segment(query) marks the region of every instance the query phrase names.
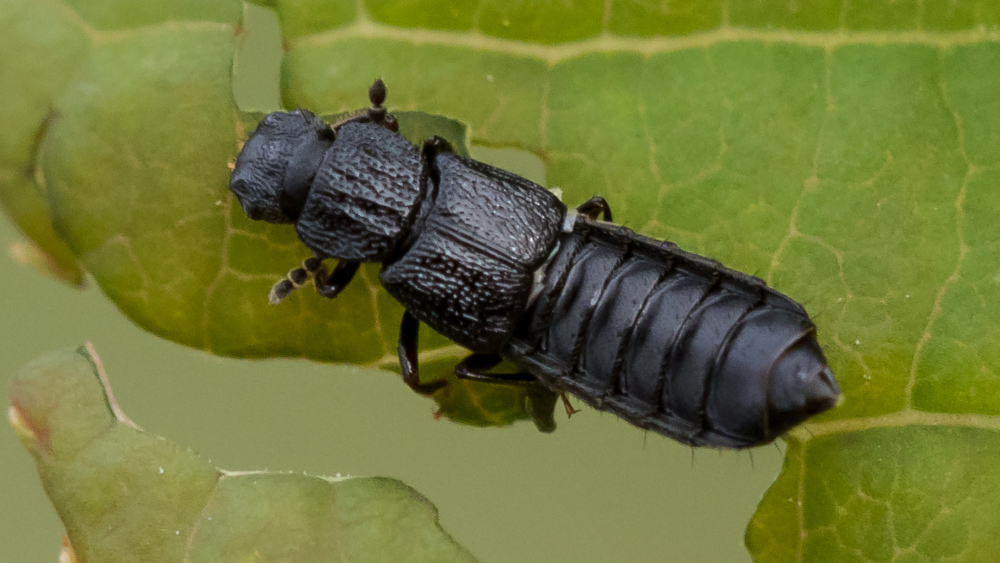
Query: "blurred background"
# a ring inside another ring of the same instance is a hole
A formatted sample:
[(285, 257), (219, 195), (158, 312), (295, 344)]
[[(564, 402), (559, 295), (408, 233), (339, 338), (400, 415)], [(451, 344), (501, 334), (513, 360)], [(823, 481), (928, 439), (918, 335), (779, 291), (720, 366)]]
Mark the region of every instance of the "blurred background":
[[(558, 410), (559, 429), (552, 435), (539, 434), (529, 421), (505, 428), (477, 429), (433, 418), (434, 403), (415, 395), (392, 373), (300, 361), (251, 361), (220, 358), (162, 340), (132, 325), (93, 284), (81, 291), (45, 277), (13, 258), (24, 239), (4, 216), (0, 221), (0, 284), (4, 294), (0, 328), (0, 373), (7, 379), (30, 360), (48, 351), (92, 341), (103, 359), (120, 404), (140, 427), (201, 453), (225, 469), (263, 469), (324, 474), (383, 475), (401, 479), (428, 497), (439, 509), (442, 526), (484, 562), (750, 561), (742, 545), (744, 526), (781, 466), (781, 450), (774, 445), (743, 453), (696, 450), (640, 431), (610, 416), (586, 409), (569, 420)], [(8, 425), (0, 429), (0, 562), (56, 562), (63, 530), (39, 483), (32, 462)], [(237, 66), (234, 95), (243, 110), (277, 110), (280, 43), (276, 19), (267, 9), (247, 7), (247, 38)], [(544, 170), (538, 158), (513, 151), (476, 148), (472, 155), (544, 182)]]

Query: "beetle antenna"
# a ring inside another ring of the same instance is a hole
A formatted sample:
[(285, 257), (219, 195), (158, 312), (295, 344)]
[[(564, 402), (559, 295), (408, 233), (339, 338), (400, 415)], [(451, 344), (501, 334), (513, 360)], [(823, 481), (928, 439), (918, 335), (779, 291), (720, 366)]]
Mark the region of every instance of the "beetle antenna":
[(270, 304), (275, 305), (280, 303), (297, 288), (293, 282), (286, 278), (283, 279), (275, 283), (270, 290), (268, 296), (268, 300)]
[(369, 99), (374, 108), (380, 108), (385, 101), (387, 94), (387, 88), (384, 82), (379, 78), (377, 78), (369, 89)]
[(270, 304), (274, 305), (280, 303), (292, 293), (317, 275), (322, 269), (322, 260), (316, 257), (306, 258), (301, 267), (296, 268), (289, 271), (284, 278), (275, 283), (270, 290), (268, 298)]
[(368, 110), (368, 116), (373, 122), (381, 124), (386, 119), (387, 111), (383, 105), (387, 95), (387, 89), (385, 84), (379, 77), (372, 85), (369, 89), (369, 99), (372, 104), (372, 108)]

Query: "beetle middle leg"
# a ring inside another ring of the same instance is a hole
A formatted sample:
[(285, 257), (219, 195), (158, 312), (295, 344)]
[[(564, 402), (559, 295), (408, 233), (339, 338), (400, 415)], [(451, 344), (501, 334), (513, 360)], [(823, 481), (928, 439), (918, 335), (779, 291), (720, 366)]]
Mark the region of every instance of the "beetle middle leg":
[(420, 322), (407, 310), (403, 315), (401, 323), (398, 344), (398, 355), (404, 382), (415, 392), (422, 395), (431, 395), (439, 389), (447, 385), (446, 381), (442, 380), (429, 383), (421, 383), (419, 377), (418, 352), (417, 354)]
[(486, 372), (500, 363), (503, 358), (498, 354), (488, 354), (474, 353), (463, 359), (455, 368), (455, 374), (458, 378), (477, 382), (521, 386), (530, 385), (538, 382), (537, 378), (527, 372), (490, 374)]
[(612, 215), (609, 204), (603, 197), (595, 195), (587, 201), (578, 206), (575, 210), (579, 213), (587, 216), (595, 220), (601, 215), (603, 221), (612, 222)]
[(553, 415), (556, 402), (560, 396), (566, 406), (568, 414), (578, 412), (569, 405), (565, 393), (552, 391), (540, 383), (536, 377), (526, 372), (490, 374), (486, 372), (500, 363), (503, 358), (498, 354), (489, 354), (475, 353), (466, 357), (455, 367), (455, 375), (460, 379), (486, 383), (526, 387), (528, 401), (526, 406), (532, 419), (540, 432), (552, 432), (556, 427)]
[[(503, 360), (499, 354), (483, 354), (475, 353), (462, 360), (455, 368), (455, 373), (458, 378), (486, 383), (522, 386), (540, 386), (537, 377), (525, 372), (492, 374), (486, 372), (497, 365)], [(581, 411), (572, 406), (564, 391), (553, 392), (548, 390), (548, 395), (557, 396), (562, 400), (568, 417)], [(552, 398), (550, 406), (554, 407), (555, 398)]]

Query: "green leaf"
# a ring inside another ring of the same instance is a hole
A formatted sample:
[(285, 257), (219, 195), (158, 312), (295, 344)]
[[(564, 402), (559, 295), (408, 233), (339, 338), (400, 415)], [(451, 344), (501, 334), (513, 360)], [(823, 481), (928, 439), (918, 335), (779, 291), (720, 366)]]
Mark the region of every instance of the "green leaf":
[(474, 561), (473, 557), (439, 527), (436, 509), (423, 496), (397, 480), (378, 477), (319, 477), (281, 473), (224, 471), (211, 466), (197, 454), (141, 430), (125, 416), (114, 399), (101, 364), (92, 347), (54, 352), (26, 366), (11, 383), (9, 419), (37, 465), (43, 485), (63, 521), (76, 561), (211, 562), (261, 560), (276, 561), (425, 561), (429, 562)]
[[(1000, 5), (990, 0), (861, 3), (691, 0), (660, 4), (581, 1), (554, 4), (492, 1), (446, 6), (428, 1), (310, 2), (272, 2), (283, 29), (282, 99), (285, 105), (332, 114), (365, 106), (365, 90), (376, 75), (388, 82), (390, 109), (445, 115), (468, 125), (472, 145), (530, 150), (545, 162), (548, 185), (561, 187), (570, 206), (601, 193), (626, 225), (756, 274), (808, 306), (845, 394), (844, 405), (792, 435), (786, 469), (748, 529), (747, 543), (759, 561), (782, 561), (799, 554), (814, 560), (841, 560), (831, 537), (865, 560), (882, 558), (887, 541), (899, 557), (937, 557), (953, 545), (963, 559), (997, 548), (983, 526), (950, 507), (934, 520), (918, 494), (896, 494), (883, 504), (891, 518), (866, 517), (865, 535), (850, 531), (866, 500), (865, 479), (883, 480), (891, 470), (908, 489), (937, 483), (995, 498), (1000, 487), (984, 473), (974, 443), (991, 443), (999, 427), (1000, 315), (1000, 230), (994, 218), (1000, 197)], [(268, 287), (306, 254), (290, 229), (248, 222), (226, 190), (226, 168), (248, 128), (228, 97), (236, 22), (193, 12), (129, 28), (120, 17), (110, 33), (91, 10), (32, 11), (41, 22), (72, 27), (85, 44), (73, 53), (74, 74), (59, 86), (19, 62), (12, 77), (56, 101), (48, 130), (41, 116), (21, 127), (20, 142), (3, 145), (5, 163), (36, 148), (57, 231), (109, 296), (140, 325), (178, 342), (234, 356), (297, 356), (391, 368), (400, 309), (377, 285), (377, 268), (371, 267), (335, 302), (301, 291), (277, 308), (264, 302)], [(479, 424), (505, 423), (528, 416), (529, 396), (480, 388), (455, 408), (439, 393), (444, 415)], [(422, 345), (426, 381), (448, 372), (463, 351), (425, 330)], [(17, 13), (33, 9), (27, 0), (4, 0)], [(34, 97), (24, 96), (2, 110), (15, 114)], [(37, 49), (9, 49), (14, 58), (36, 56)], [(878, 464), (879, 442), (896, 448)], [(915, 462), (942, 455), (951, 466)], [(1, 31), (30, 22), (6, 18)]]
[[(913, 415), (908, 424), (860, 429), (817, 437), (805, 443), (793, 443), (786, 459), (783, 478), (771, 488), (747, 533), (747, 544), (761, 561), (827, 561), (846, 562), (887, 561), (990, 561), (1000, 549), (996, 531), (1000, 525), (995, 468), (1000, 461), (1000, 436), (996, 430), (971, 427), (958, 420), (930, 426), (921, 415)], [(804, 531), (805, 541), (787, 541)]]
[[(383, 366), (394, 365), (395, 336), (402, 309), (377, 286), (377, 266), (363, 267), (358, 281), (334, 302), (300, 291), (280, 308), (266, 304), (267, 288), (308, 255), (291, 229), (249, 222), (228, 190), (228, 166), (255, 118), (238, 114), (230, 95), (236, 23), (218, 23), (225, 11), (204, 13), (192, 5), (183, 24), (170, 20), (180, 15), (151, 9), (129, 16), (148, 26), (103, 33), (80, 21), (92, 8), (82, 9), (75, 21), (90, 40), (89, 56), (78, 60), (75, 75), (49, 109), (50, 121), (38, 123), (36, 151), (54, 223), (63, 240), (114, 302), (142, 327), (172, 340), (221, 354), (247, 357), (302, 356), (325, 361), (347, 361)], [(529, 417), (525, 390), (494, 390), (475, 385), (456, 385), (437, 394), (444, 415), (505, 425)], [(451, 120), (431, 119), (402, 111), (401, 124), (419, 139), (436, 133), (454, 140), (460, 150), (465, 151), (464, 127)], [(450, 351), (453, 363), (466, 353), (426, 330), (424, 348)], [(502, 412), (472, 413), (485, 394), (506, 395)], [(125, 20), (101, 12), (116, 29)], [(444, 370), (424, 370), (428, 379), (447, 375)], [(16, 79), (34, 80), (27, 68)], [(23, 186), (9, 184), (11, 190), (29, 194)], [(365, 84), (357, 97), (365, 100)]]
[(85, 30), (76, 25), (72, 13), (65, 11), (53, 11), (40, 4), (15, 0), (0, 0), (0, 71), (0, 91), (3, 101), (0, 105), (0, 120), (4, 125), (0, 130), (0, 205), (33, 244), (25, 260), (39, 263), (41, 270), (57, 278), (79, 286), (83, 280), (83, 275), (73, 254), (52, 227), (51, 218), (43, 187), (36, 182), (37, 146), (52, 117), (53, 99), (65, 89), (75, 66), (86, 57), (90, 47)]

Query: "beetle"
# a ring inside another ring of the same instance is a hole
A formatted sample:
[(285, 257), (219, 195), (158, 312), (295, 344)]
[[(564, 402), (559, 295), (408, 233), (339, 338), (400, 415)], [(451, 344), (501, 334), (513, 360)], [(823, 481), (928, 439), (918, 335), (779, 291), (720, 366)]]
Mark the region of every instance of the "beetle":
[[(456, 154), (445, 140), (432, 136), (418, 148), (399, 135), (397, 122), (384, 106), (386, 85), (379, 79), (369, 89), (370, 108), (331, 126), (308, 111), (274, 112), (265, 117), (245, 142), (232, 171), (230, 187), (249, 219), (294, 224), (299, 239), (315, 254), (273, 286), (268, 299), (274, 304), (311, 279), (320, 294), (332, 299), (350, 283), (361, 262), (381, 262), (380, 283), (404, 308), (397, 350), (404, 381), (417, 393), (430, 395), (447, 383), (420, 381), (417, 359), (418, 329), (422, 322), (472, 352), (454, 368), (459, 378), (502, 384), (541, 385), (540, 408), (550, 421), (559, 394), (570, 393), (637, 426), (694, 446), (745, 448), (768, 443), (811, 416), (833, 407), (841, 393), (816, 338), (816, 327), (802, 306), (757, 278), (726, 268), (714, 260), (680, 250), (675, 244), (643, 236), (613, 223), (610, 205), (598, 195), (571, 211), (550, 191), (518, 175)], [(504, 358), (519, 367), (519, 373), (490, 373)], [(329, 258), (338, 261), (331, 271), (324, 264)]]

